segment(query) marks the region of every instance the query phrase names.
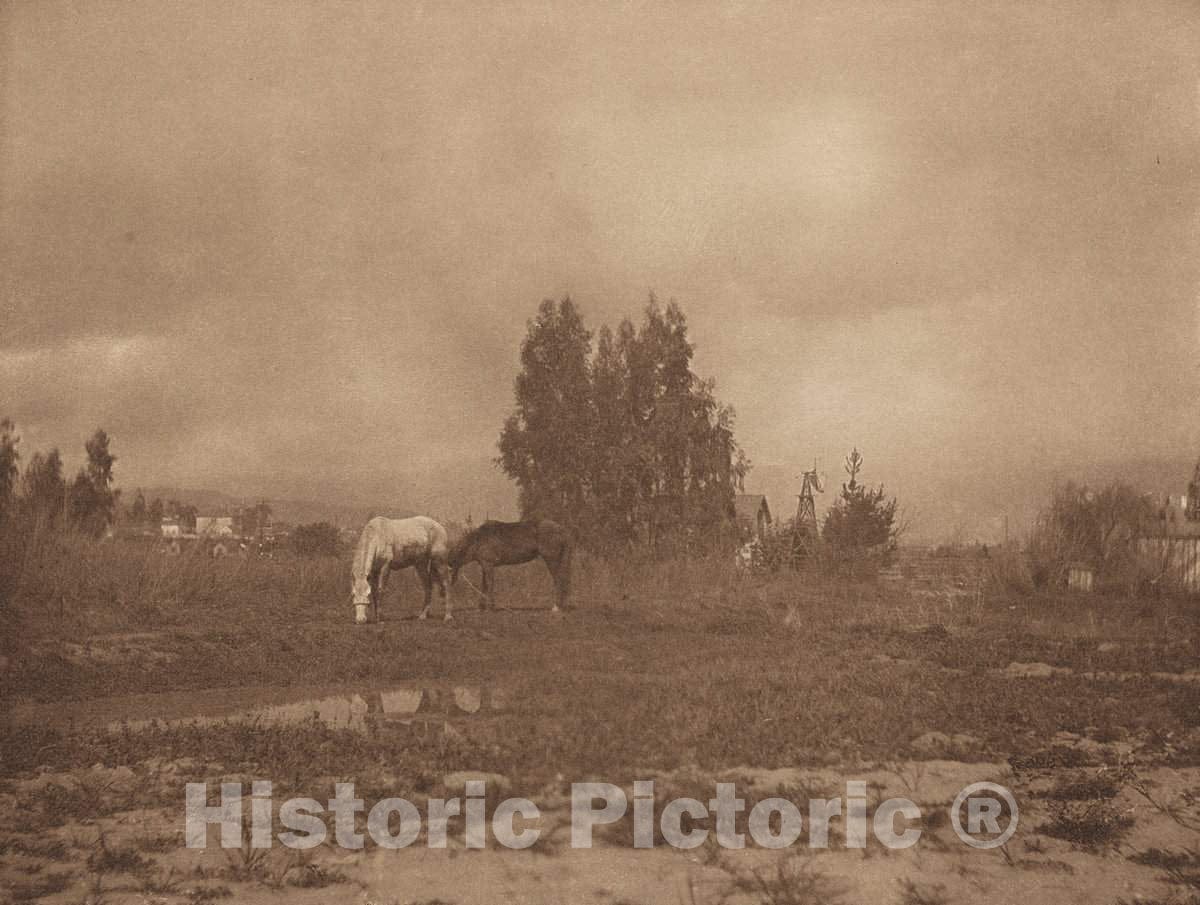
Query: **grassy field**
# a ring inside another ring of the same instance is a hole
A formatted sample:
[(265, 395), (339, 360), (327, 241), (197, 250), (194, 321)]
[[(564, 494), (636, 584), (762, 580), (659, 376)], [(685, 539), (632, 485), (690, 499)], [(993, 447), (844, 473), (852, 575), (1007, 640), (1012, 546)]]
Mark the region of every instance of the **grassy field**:
[[(584, 558), (577, 566), (575, 608), (560, 618), (549, 613), (550, 581), (539, 563), (502, 571), (499, 598), (510, 610), (481, 614), (473, 589), (459, 581), (455, 622), (415, 622), (421, 594), (410, 572), (397, 575), (376, 626), (353, 626), (345, 561), (173, 558), (142, 547), (83, 544), (67, 559), (44, 554), (29, 564), (13, 621), (2, 694), (40, 702), (248, 686), (376, 686), (417, 679), (501, 685), (510, 690), (519, 724), (533, 726), (552, 720), (556, 763), (575, 769), (668, 762), (784, 764), (821, 762), (833, 751), (846, 758), (904, 756), (913, 740), (931, 731), (975, 736), (983, 751), (1006, 757), (1057, 731), (1093, 728), (1108, 735), (1153, 726), (1166, 731), (1200, 725), (1200, 684), (1160, 676), (1200, 666), (1200, 609), (1187, 600), (1073, 596), (913, 596), (899, 586), (826, 582), (799, 572), (741, 578), (723, 562), (612, 563)], [(1015, 663), (1048, 664), (1053, 675), (1016, 682), (1003, 673)], [(521, 766), (529, 739), (513, 739), (507, 766)]]
[[(381, 624), (353, 626), (347, 561), (172, 557), (136, 545), (77, 543), (67, 557), (48, 540), (28, 554), (7, 607), (2, 695), (6, 713), (37, 713), (34, 721), (9, 717), (0, 740), (0, 780), (48, 826), (73, 826), (140, 809), (178, 807), (178, 781), (232, 775), (267, 776), (292, 794), (312, 794), (337, 775), (402, 796), (431, 794), (450, 772), (475, 769), (501, 775), (517, 790), (545, 790), (564, 778), (626, 782), (648, 774), (710, 777), (729, 770), (894, 769), (902, 772), (928, 760), (1005, 764), (1019, 772), (1061, 768), (1085, 773), (1055, 782), (1088, 782), (1088, 767), (1130, 768), (1131, 751), (1145, 768), (1188, 770), (1200, 763), (1200, 607), (1187, 599), (1049, 595), (915, 593), (898, 584), (834, 582), (795, 572), (740, 577), (723, 561), (578, 561), (573, 609), (560, 617), (550, 614), (551, 584), (540, 563), (500, 571), (499, 601), (508, 611), (482, 613), (468, 584), (459, 582), (454, 622), (415, 621), (421, 596), (414, 577), (402, 572), (384, 600)], [(312, 722), (280, 727), (238, 722), (172, 723), (134, 729), (55, 718), (59, 711), (162, 717), (161, 700), (208, 702), (249, 691), (369, 691), (414, 681), (447, 682), (504, 689), (506, 710), (464, 732), (366, 734)], [(77, 778), (95, 769), (144, 771), (146, 764), (181, 764), (175, 785), (146, 783), (115, 797)], [(1059, 808), (1058, 837), (1103, 843), (1108, 811), (1085, 818)], [(20, 792), (37, 776), (63, 776), (54, 793)]]

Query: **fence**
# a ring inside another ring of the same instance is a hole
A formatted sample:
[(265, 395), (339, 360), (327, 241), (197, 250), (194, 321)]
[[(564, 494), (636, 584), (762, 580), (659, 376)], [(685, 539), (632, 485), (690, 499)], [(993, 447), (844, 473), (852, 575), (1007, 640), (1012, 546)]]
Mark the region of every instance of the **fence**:
[(982, 586), (989, 559), (980, 549), (946, 550), (915, 547), (901, 547), (892, 554), (892, 563), (880, 572), (879, 578), (883, 581), (901, 583), (912, 590), (946, 594), (976, 594)]
[(1200, 536), (1159, 536), (1157, 537), (1144, 537), (1139, 540), (1139, 552), (1159, 570), (1160, 580), (1192, 593), (1200, 592)]

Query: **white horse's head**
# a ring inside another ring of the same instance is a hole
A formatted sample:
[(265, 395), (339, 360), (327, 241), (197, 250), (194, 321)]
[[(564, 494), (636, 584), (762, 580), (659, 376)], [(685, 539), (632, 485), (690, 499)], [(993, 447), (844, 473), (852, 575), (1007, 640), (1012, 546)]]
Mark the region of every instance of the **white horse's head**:
[(363, 624), (367, 622), (367, 611), (370, 600), (371, 589), (368, 580), (364, 577), (355, 577), (352, 582), (352, 597), (355, 610), (355, 624)]

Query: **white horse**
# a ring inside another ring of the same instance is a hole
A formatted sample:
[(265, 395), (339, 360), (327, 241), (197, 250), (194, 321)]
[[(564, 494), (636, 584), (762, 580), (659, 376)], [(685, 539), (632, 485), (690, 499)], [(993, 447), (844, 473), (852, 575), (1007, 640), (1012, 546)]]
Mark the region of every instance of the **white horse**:
[(431, 518), (419, 516), (398, 520), (381, 517), (372, 518), (364, 528), (356, 548), (352, 565), (352, 592), (356, 624), (367, 623), (367, 606), (372, 605), (375, 622), (378, 621), (379, 600), (384, 592), (388, 571), (414, 566), (424, 588), (424, 607), (418, 618), (425, 619), (430, 612), (433, 581), (438, 582), (445, 607), (445, 621), (452, 620), (448, 559), (449, 549), (446, 529)]

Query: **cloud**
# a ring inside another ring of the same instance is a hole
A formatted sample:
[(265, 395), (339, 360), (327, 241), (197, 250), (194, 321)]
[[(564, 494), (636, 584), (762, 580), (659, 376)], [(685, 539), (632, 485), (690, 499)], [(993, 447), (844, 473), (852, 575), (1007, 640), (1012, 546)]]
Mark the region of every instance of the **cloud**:
[(12, 8), (4, 21), (6, 142), (0, 152), (0, 234), (4, 248), (0, 410), (15, 415), (32, 443), (76, 447), (97, 422), (111, 430), (130, 479), (355, 494), (511, 512), (513, 493), (488, 464), (507, 407), (525, 321), (541, 298), (572, 293), (594, 327), (637, 312), (651, 288), (684, 304), (698, 345), (697, 365), (741, 412), (741, 440), (785, 496), (788, 477), (816, 453), (834, 462), (855, 441), (867, 446), (880, 480), (937, 494), (929, 461), (940, 455), (982, 482), (962, 493), (983, 501), (1028, 459), (1164, 454), (1200, 441), (1190, 409), (1197, 389), (1197, 207), (1200, 178), (1195, 11), (1188, 4), (1068, 4), (1055, 7), (829, 4), (434, 7), (363, 4), (340, 8), (239, 4), (89, 9), (46, 3)]

